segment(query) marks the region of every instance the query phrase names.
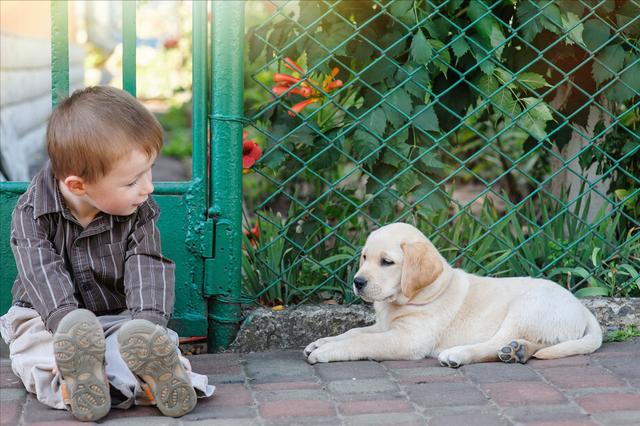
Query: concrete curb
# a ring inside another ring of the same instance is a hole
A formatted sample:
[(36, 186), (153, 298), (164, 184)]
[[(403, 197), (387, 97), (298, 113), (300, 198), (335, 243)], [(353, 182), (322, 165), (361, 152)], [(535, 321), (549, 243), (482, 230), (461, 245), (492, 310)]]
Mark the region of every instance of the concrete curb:
[[(254, 352), (281, 349), (299, 349), (319, 338), (342, 333), (354, 327), (359, 327), (371, 324), (376, 320), (371, 305), (304, 305), (299, 307), (276, 311), (265, 308), (257, 308), (249, 313), (230, 348), (233, 352)], [(635, 325), (640, 329), (640, 298), (588, 298), (581, 300), (585, 306), (594, 312), (605, 332)]]

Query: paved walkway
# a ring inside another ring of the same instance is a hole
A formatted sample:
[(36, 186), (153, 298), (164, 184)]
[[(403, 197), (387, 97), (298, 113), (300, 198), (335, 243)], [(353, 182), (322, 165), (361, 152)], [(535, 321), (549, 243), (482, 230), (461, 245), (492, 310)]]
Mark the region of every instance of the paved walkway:
[[(113, 410), (101, 423), (112, 425), (286, 425), (443, 425), (486, 426), (519, 424), (536, 425), (640, 425), (640, 339), (631, 342), (606, 344), (596, 354), (549, 361), (532, 361), (525, 365), (490, 363), (465, 366), (457, 370), (440, 367), (435, 360), (374, 362), (369, 361), (308, 365), (299, 350), (243, 354), (220, 354), (191, 356), (194, 370), (208, 375), (217, 388), (215, 396), (201, 401), (193, 412), (179, 419), (162, 418), (154, 407), (138, 407), (128, 410)], [(48, 409), (23, 391), (5, 359), (0, 362), (1, 409), (0, 424), (5, 425), (55, 425), (77, 424), (68, 412)]]

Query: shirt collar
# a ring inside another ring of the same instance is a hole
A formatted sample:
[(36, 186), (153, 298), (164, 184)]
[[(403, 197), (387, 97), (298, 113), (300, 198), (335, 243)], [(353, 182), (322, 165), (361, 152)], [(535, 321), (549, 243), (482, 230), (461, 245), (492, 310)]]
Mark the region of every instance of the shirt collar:
[(73, 217), (64, 203), (58, 186), (58, 182), (53, 174), (50, 162), (47, 162), (46, 166), (35, 176), (34, 195), (34, 219), (46, 214), (53, 213), (61, 213), (68, 218)]

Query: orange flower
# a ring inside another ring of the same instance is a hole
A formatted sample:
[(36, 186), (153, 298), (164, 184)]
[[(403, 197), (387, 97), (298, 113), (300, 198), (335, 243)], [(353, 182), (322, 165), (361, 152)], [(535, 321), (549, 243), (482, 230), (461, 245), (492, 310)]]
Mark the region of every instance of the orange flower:
[[(321, 85), (309, 78), (299, 78), (288, 74), (276, 73), (273, 78), (276, 85), (272, 87), (272, 91), (275, 95), (280, 96), (286, 92), (289, 96), (292, 94), (297, 94), (307, 99), (294, 105), (288, 113), (293, 117), (309, 105), (316, 102), (321, 102), (324, 97), (324, 93), (328, 93), (341, 87), (344, 83), (340, 80), (334, 80), (339, 71), (338, 67), (334, 67), (330, 74), (325, 77)], [(295, 62), (287, 57), (285, 60), (285, 66), (297, 74), (304, 75), (305, 71)], [(322, 87), (323, 93), (313, 87)]]
[(250, 229), (245, 229), (243, 230), (243, 234), (250, 240), (251, 244), (255, 249), (257, 245), (256, 241), (260, 239), (260, 237), (259, 222), (255, 222), (257, 223)]
[(251, 140), (247, 139), (248, 135), (247, 131), (245, 129), (243, 132), (243, 156), (242, 158), (243, 174), (251, 173), (251, 168), (262, 155), (262, 151), (258, 144)]

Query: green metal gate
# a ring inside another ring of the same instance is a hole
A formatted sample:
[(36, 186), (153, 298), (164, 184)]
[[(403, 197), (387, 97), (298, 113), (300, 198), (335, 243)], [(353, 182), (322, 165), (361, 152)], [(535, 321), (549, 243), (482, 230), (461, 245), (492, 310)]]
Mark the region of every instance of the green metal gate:
[[(221, 303), (238, 294), (240, 271), (241, 164), (240, 159), (242, 139), (242, 79), (242, 54), (244, 30), (243, 2), (212, 2), (214, 19), (211, 42), (208, 35), (207, 1), (194, 1), (193, 6), (193, 99), (193, 178), (190, 182), (156, 183), (154, 197), (162, 209), (159, 224), (164, 252), (176, 263), (176, 303), (171, 326), (182, 336), (208, 336), (210, 350), (228, 345), (235, 334), (239, 307), (238, 303)], [(11, 214), (17, 200), (27, 187), (28, 182), (0, 182), (0, 258), (2, 262), (0, 273), (0, 311), (5, 312), (11, 305), (10, 291), (16, 272), (9, 243)], [(52, 98), (54, 107), (69, 92), (69, 81), (67, 1), (53, 0), (51, 4), (52, 28)], [(123, 89), (136, 96), (136, 1), (123, 1)], [(207, 137), (209, 125), (215, 142), (209, 145)], [(210, 52), (212, 60), (208, 67)]]

